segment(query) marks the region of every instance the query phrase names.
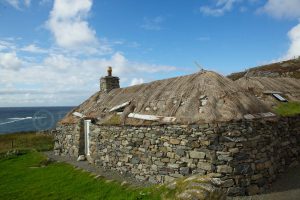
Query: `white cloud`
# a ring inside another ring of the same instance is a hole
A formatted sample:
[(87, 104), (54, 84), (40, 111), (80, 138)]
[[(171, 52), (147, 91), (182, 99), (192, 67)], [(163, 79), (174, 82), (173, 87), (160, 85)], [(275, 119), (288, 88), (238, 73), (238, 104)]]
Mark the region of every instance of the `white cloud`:
[(0, 53), (0, 69), (13, 70), (18, 70), (22, 67), (23, 63), (17, 56), (15, 52), (11, 52), (9, 53)]
[(144, 83), (144, 79), (142, 78), (133, 78), (130, 84), (130, 86), (136, 85)]
[(276, 18), (289, 18), (293, 19), (296, 18), (300, 18), (300, 1), (298, 0), (268, 0), (266, 4), (265, 4), (263, 8), (259, 9), (259, 12), (264, 12)]
[(35, 53), (47, 53), (47, 50), (43, 49), (39, 47), (34, 44), (29, 44), (31, 45), (28, 45), (20, 49), (21, 50), (26, 52)]
[(156, 16), (158, 17), (152, 18), (154, 19), (144, 18), (144, 23), (141, 27), (146, 30), (151, 30), (158, 31), (162, 29), (162, 23), (164, 22), (164, 18), (160, 16)]
[(29, 7), (31, 3), (31, 0), (24, 0), (24, 3), (26, 7)]
[(91, 28), (86, 20), (92, 6), (92, 0), (65, 0), (63, 1), (59, 0), (55, 0), (53, 8), (50, 14), (50, 17), (47, 24), (49, 29), (53, 33), (56, 43), (61, 47), (69, 49), (76, 49), (85, 47), (89, 46), (96, 46), (97, 44), (96, 32)]
[(288, 59), (293, 58), (299, 56), (300, 56), (300, 23), (297, 25), (289, 31), (288, 35), (291, 43), (289, 49), (287, 53), (284, 57), (284, 59)]
[[(98, 58), (88, 58), (84, 59), (75, 56), (56, 53), (52, 53), (41, 61), (26, 61), (26, 65), (22, 67), (23, 61), (17, 57), (15, 53), (5, 56), (9, 58), (3, 59), (0, 53), (0, 61), (6, 61), (4, 64), (0, 63), (0, 87), (2, 91), (0, 101), (1, 106), (15, 106), (60, 105), (77, 105), (83, 101), (95, 92), (99, 90), (99, 77), (106, 75), (107, 66), (113, 66), (113, 74), (120, 77), (122, 87), (131, 84), (134, 78), (136, 78), (135, 83), (139, 83), (144, 82), (145, 78), (149, 81), (154, 79), (156, 73), (160, 75), (167, 74), (171, 71), (177, 70), (177, 68), (170, 66), (154, 65), (143, 63), (134, 62), (129, 60), (120, 52), (116, 52), (111, 56), (107, 58), (102, 57)], [(17, 71), (10, 69), (19, 69)], [(10, 66), (6, 65), (8, 62)], [(136, 77), (140, 77), (138, 80)]]
[(29, 7), (31, 3), (31, 0), (4, 0), (4, 1), (16, 9), (20, 10), (22, 6)]
[(201, 11), (204, 15), (213, 16), (221, 16), (225, 14), (227, 12), (231, 11), (233, 8), (234, 4), (242, 2), (242, 0), (217, 0), (215, 5), (211, 7), (212, 6), (204, 6), (200, 7), (200, 13)]
[(290, 41), (290, 45), (288, 50), (287, 52), (280, 60), (290, 59), (296, 57), (300, 55), (300, 4), (300, 0), (268, 0), (264, 6), (257, 11), (266, 13), (271, 16), (278, 19), (299, 19), (299, 23), (288, 32), (288, 36)]
[(17, 9), (19, 9), (19, 0), (5, 0), (6, 2), (12, 6)]

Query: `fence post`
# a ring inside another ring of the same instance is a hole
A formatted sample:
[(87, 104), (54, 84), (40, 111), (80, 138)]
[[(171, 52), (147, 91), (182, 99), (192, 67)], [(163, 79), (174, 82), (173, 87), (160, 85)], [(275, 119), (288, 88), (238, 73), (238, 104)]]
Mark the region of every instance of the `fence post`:
[(12, 150), (14, 147), (14, 142), (12, 138), (11, 144)]

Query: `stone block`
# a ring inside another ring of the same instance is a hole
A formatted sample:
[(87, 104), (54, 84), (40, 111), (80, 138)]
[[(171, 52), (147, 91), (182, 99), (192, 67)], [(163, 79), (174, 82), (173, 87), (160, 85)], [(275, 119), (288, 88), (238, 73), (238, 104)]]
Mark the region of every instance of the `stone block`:
[(190, 151), (189, 154), (191, 158), (200, 159), (204, 159), (206, 154), (204, 152), (194, 151)]
[(188, 167), (181, 167), (180, 170), (180, 174), (185, 175), (189, 175), (191, 173), (191, 169)]
[(176, 145), (180, 144), (181, 140), (176, 139), (172, 138), (170, 140), (170, 144)]
[(211, 163), (205, 162), (198, 162), (197, 167), (197, 168), (209, 171), (212, 171), (213, 169), (213, 165)]
[(232, 167), (231, 167), (227, 165), (220, 165), (218, 166), (217, 167), (217, 172), (220, 173), (224, 173), (228, 174), (232, 173), (233, 170)]

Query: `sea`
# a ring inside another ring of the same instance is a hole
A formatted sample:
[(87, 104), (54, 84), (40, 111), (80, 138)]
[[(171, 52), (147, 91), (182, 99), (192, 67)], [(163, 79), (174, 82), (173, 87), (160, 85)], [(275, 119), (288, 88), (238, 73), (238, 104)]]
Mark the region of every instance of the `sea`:
[(0, 134), (5, 134), (19, 132), (36, 131), (49, 130), (55, 127), (57, 122), (61, 119), (70, 111), (75, 107), (0, 107)]

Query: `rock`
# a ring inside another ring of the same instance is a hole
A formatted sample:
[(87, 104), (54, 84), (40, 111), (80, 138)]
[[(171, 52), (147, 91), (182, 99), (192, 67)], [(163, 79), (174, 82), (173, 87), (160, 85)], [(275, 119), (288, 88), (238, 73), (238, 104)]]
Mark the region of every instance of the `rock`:
[(203, 152), (194, 151), (190, 151), (189, 153), (191, 158), (200, 159), (204, 159), (206, 154)]
[(241, 187), (230, 187), (232, 188), (228, 188), (227, 193), (228, 196), (241, 196), (245, 194), (245, 189)]
[(204, 170), (211, 171), (212, 171), (213, 167), (214, 166), (210, 163), (206, 162), (198, 162), (197, 167)]
[(86, 159), (85, 155), (79, 155), (77, 159), (77, 161), (85, 161)]
[(226, 196), (224, 192), (219, 188), (214, 186), (211, 182), (209, 177), (197, 175), (196, 175), (183, 179), (178, 179), (174, 180), (166, 185), (165, 187), (166, 189), (162, 195), (162, 199), (171, 199), (192, 200), (207, 200), (212, 199), (225, 200)]
[(264, 177), (263, 176), (262, 174), (254, 174), (256, 175), (252, 175), (251, 180), (255, 180), (253, 181), (258, 180)]
[(174, 169), (178, 169), (179, 168), (179, 164), (173, 164), (169, 163), (167, 166), (170, 168)]
[(259, 193), (260, 191), (259, 187), (256, 185), (250, 185), (247, 189), (247, 194), (251, 196)]
[(246, 164), (241, 164), (237, 165), (234, 169), (234, 173), (235, 175), (246, 174), (250, 174), (252, 173), (252, 169), (250, 164), (248, 164), (244, 163)]
[(176, 139), (172, 138), (170, 140), (170, 144), (176, 145), (180, 144), (181, 140)]
[(188, 167), (181, 167), (180, 170), (180, 174), (185, 175), (189, 175), (191, 173), (191, 169)]
[(226, 173), (227, 174), (232, 173), (233, 170), (232, 167), (231, 167), (227, 165), (220, 165), (218, 166), (217, 167), (217, 172), (220, 173)]
[(131, 163), (134, 164), (139, 164), (140, 162), (140, 158), (136, 157), (134, 157), (131, 159)]
[(185, 151), (182, 149), (176, 149), (175, 152), (178, 156), (182, 157), (185, 156)]
[(162, 157), (161, 162), (167, 163), (171, 160), (168, 158), (163, 158)]
[(233, 186), (234, 184), (234, 183), (233, 179), (222, 180), (219, 178), (212, 178), (212, 183), (217, 186), (222, 186), (223, 188), (227, 188)]

